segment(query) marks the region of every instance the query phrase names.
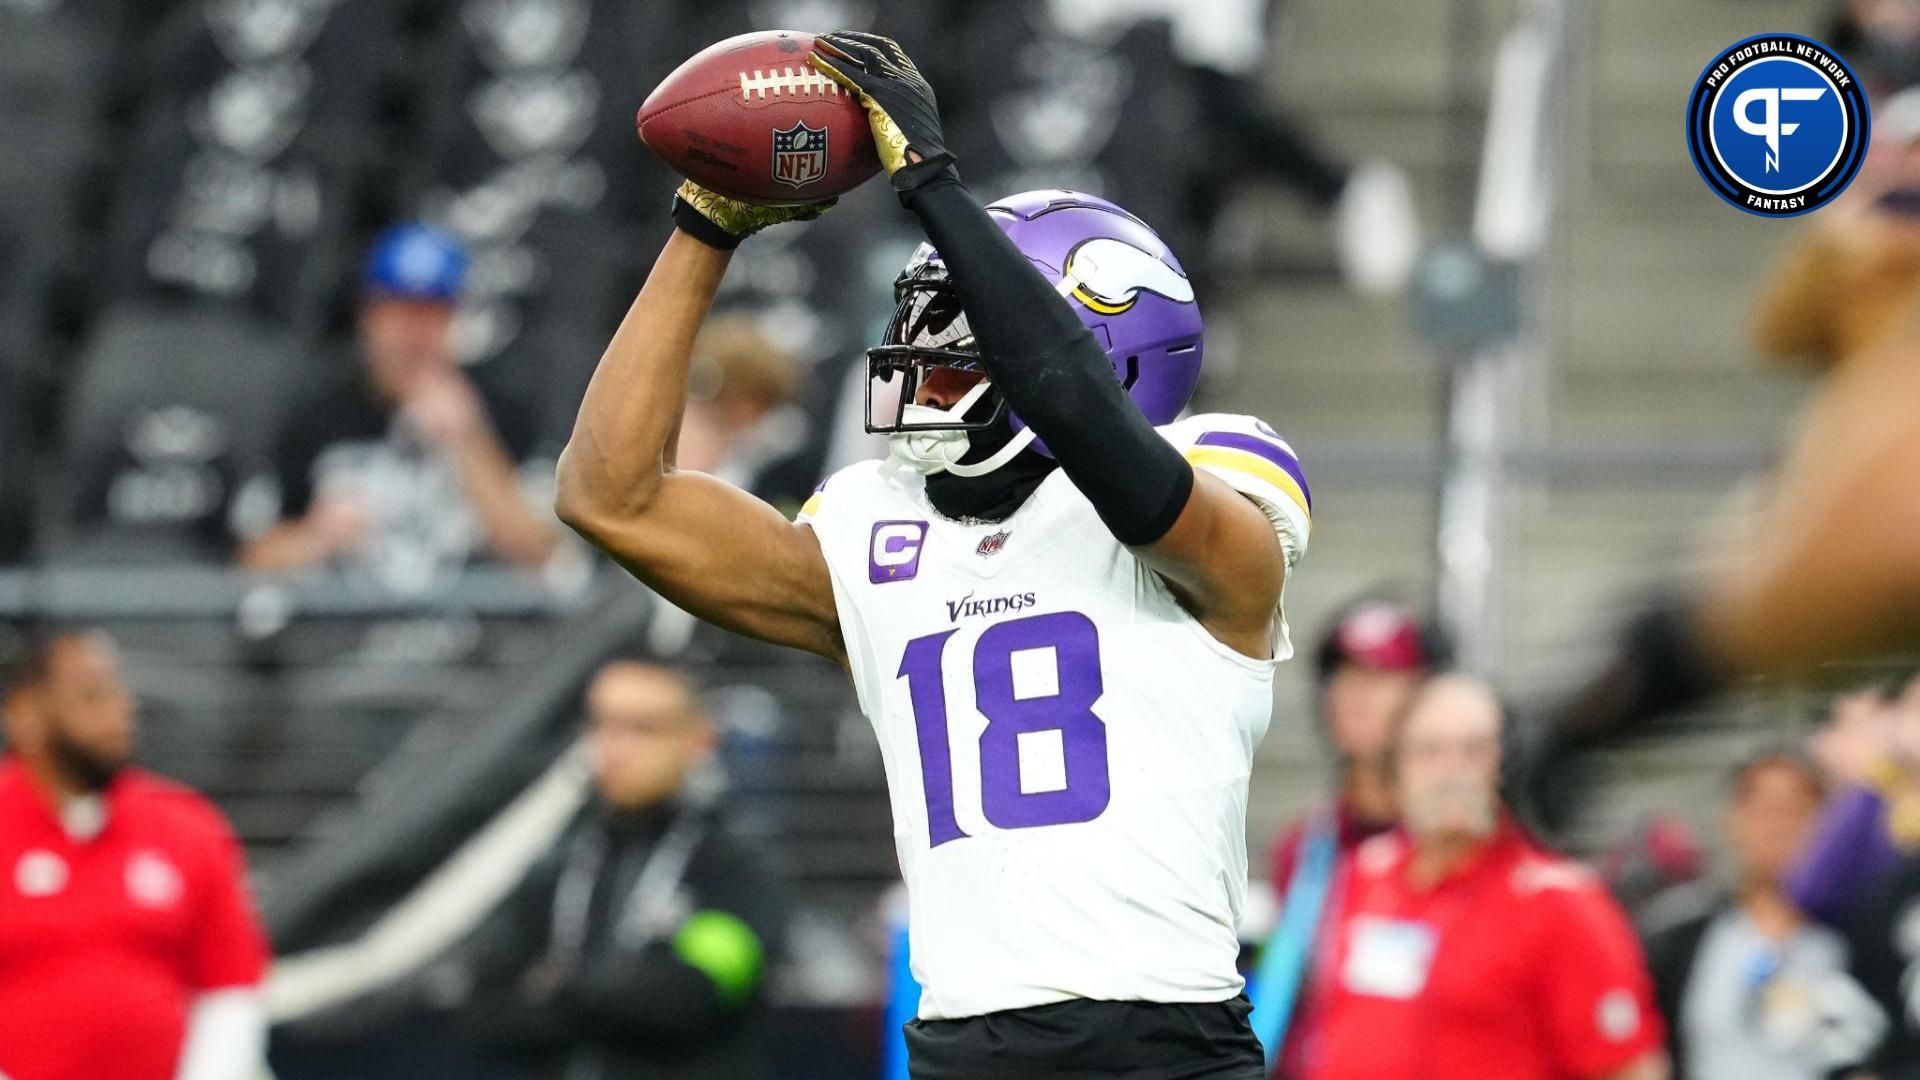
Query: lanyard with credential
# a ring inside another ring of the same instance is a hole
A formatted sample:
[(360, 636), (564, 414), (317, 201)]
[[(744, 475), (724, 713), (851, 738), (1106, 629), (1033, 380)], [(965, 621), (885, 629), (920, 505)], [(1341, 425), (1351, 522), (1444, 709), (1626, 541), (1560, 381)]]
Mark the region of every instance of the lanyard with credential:
[(1264, 1048), (1269, 1067), (1278, 1061), (1293, 1019), (1333, 879), (1338, 846), (1337, 827), (1332, 814), (1322, 814), (1311, 820), (1286, 893), (1280, 921), (1262, 948), (1251, 989), (1253, 1009), (1250, 1022)]
[[(694, 809), (681, 810), (651, 851), (621, 909), (613, 940), (625, 948), (641, 945), (666, 933), (674, 894), (678, 891), (694, 851), (706, 833), (705, 817)], [(549, 956), (570, 965), (577, 961), (585, 946), (593, 890), (605, 864), (608, 842), (604, 827), (587, 830), (575, 841), (555, 893)]]

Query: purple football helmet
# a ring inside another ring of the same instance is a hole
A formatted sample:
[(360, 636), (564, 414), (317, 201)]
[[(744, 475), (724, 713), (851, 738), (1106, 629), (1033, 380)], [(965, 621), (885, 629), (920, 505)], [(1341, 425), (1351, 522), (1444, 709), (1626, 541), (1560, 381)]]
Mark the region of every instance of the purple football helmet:
[[(989, 205), (988, 211), (1015, 244), (1072, 304), (1110, 357), (1117, 380), (1153, 425), (1170, 423), (1186, 405), (1197, 383), (1202, 361), (1202, 321), (1191, 282), (1165, 242), (1144, 222), (1107, 200), (1070, 190), (1040, 190), (1011, 196)], [(1006, 406), (996, 393), (974, 398), (962, 417), (949, 415), (936, 422), (910, 409), (918, 387), (943, 369), (968, 373), (976, 382), (981, 369), (977, 345), (938, 252), (924, 243), (895, 282), (897, 309), (881, 345), (869, 350), (868, 432), (981, 431), (997, 423)], [(1008, 417), (1016, 434), (1026, 429), (1018, 414)], [(1048, 454), (1042, 441), (1032, 447)]]

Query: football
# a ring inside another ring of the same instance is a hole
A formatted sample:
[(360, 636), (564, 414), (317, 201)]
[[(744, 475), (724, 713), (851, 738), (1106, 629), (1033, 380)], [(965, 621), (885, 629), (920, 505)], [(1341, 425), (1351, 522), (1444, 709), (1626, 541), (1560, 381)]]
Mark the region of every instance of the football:
[(865, 112), (855, 97), (809, 64), (815, 36), (795, 31), (765, 31), (738, 36), (715, 44), (686, 61), (653, 90), (636, 116), (640, 140), (681, 174), (717, 193), (763, 205), (793, 205), (817, 202), (844, 194), (880, 170)]

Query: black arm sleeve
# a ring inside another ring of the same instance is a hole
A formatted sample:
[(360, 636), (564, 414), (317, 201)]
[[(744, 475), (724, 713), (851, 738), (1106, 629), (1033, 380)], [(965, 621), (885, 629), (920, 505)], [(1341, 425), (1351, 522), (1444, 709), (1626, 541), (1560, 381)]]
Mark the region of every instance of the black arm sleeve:
[(903, 204), (918, 217), (932, 243), (939, 251), (980, 346), (987, 373), (1012, 410), (1045, 442), (1068, 476), (1087, 498), (1115, 538), (1127, 545), (1147, 545), (1166, 535), (1188, 502), (1194, 481), (1191, 466), (1157, 433), (1119, 385), (1103, 349), (1063, 299), (950, 171), (901, 194)]

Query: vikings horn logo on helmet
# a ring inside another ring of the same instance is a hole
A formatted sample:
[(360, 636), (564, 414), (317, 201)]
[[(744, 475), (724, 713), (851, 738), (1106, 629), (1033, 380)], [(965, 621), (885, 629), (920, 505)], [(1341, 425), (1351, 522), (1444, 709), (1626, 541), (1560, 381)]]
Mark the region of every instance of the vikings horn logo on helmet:
[(1087, 241), (1069, 253), (1061, 288), (1094, 311), (1109, 315), (1123, 313), (1134, 306), (1141, 292), (1152, 292), (1179, 303), (1192, 303), (1196, 300), (1192, 284), (1185, 275), (1157, 256), (1118, 239), (1099, 236)]

